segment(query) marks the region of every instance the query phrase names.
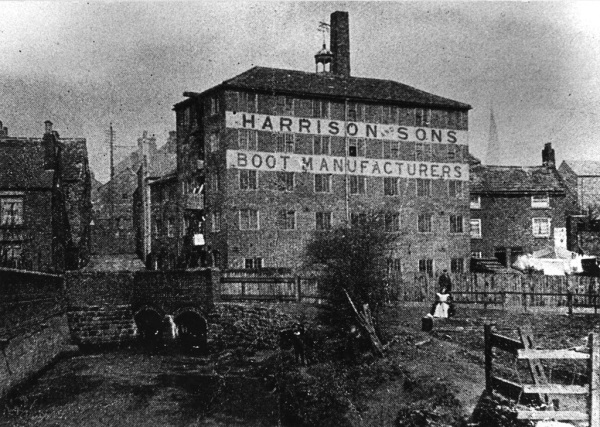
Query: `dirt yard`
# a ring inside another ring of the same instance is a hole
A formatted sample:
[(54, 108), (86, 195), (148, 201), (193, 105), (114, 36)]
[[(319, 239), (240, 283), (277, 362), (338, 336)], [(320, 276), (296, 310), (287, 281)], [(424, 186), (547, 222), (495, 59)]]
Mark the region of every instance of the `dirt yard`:
[[(366, 357), (359, 365), (333, 364), (321, 361), (302, 367), (296, 366), (290, 354), (278, 351), (254, 352), (248, 349), (205, 356), (185, 355), (168, 348), (153, 352), (138, 348), (108, 351), (100, 354), (83, 354), (62, 360), (6, 402), (0, 412), (0, 426), (74, 426), (83, 425), (230, 426), (323, 425), (320, 411), (328, 411), (331, 421), (328, 425), (353, 426), (502, 426), (525, 425), (487, 419), (478, 423), (469, 418), (477, 406), (481, 409), (484, 388), (483, 347), (483, 324), (492, 322), (507, 335), (514, 335), (518, 326), (530, 325), (539, 347), (556, 349), (580, 346), (589, 332), (599, 332), (600, 317), (541, 314), (517, 314), (509, 312), (466, 309), (459, 306), (457, 316), (451, 319), (436, 321), (432, 333), (421, 332), (421, 319), (428, 307), (391, 307), (384, 317), (385, 333), (393, 341), (384, 361)], [(322, 405), (300, 423), (284, 417), (286, 392), (296, 400), (299, 395), (307, 405)], [(269, 371), (277, 373), (285, 369), (289, 384), (274, 383)], [(296, 379), (302, 386), (294, 389)]]

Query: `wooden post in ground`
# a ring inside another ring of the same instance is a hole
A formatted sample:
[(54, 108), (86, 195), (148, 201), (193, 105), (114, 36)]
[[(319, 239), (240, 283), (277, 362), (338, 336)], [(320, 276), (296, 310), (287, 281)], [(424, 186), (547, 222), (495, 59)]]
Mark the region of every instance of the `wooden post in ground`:
[(573, 316), (573, 297), (572, 293), (570, 289), (568, 289), (567, 292), (567, 296), (568, 314), (569, 316)]
[(598, 334), (589, 334), (588, 343), (590, 351), (589, 366), (589, 397), (590, 401), (589, 408), (589, 427), (600, 427), (600, 343)]
[(484, 324), (484, 342), (485, 348), (484, 352), (485, 360), (485, 372), (486, 392), (490, 394), (492, 393), (492, 373), (493, 353), (493, 349), (491, 337), (492, 331), (492, 325), (488, 323)]
[(298, 274), (295, 279), (295, 286), (296, 300), (297, 302), (301, 302), (302, 298), (301, 289), (301, 278)]

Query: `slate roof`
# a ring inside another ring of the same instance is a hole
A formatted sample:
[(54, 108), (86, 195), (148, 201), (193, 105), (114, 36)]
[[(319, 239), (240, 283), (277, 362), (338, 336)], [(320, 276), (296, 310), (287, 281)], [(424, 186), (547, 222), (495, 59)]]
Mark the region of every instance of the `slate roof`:
[(577, 176), (600, 176), (600, 161), (571, 160), (564, 160), (562, 164), (566, 164)]
[(553, 193), (565, 193), (566, 188), (556, 168), (543, 166), (517, 167), (519, 166), (506, 166), (472, 165), (470, 169), (470, 193), (479, 194), (495, 193), (514, 194)]
[[(344, 76), (327, 73), (317, 73), (262, 67), (256, 66), (204, 92), (209, 92), (220, 88), (225, 89), (242, 89), (255, 91), (318, 96), (327, 97), (340, 97), (358, 100), (385, 102), (415, 106), (448, 108), (465, 110), (470, 109), (470, 105), (435, 95), (395, 81), (349, 76)], [(186, 96), (201, 95), (186, 92)]]
[(63, 177), (66, 180), (74, 180), (83, 179), (85, 174), (85, 170), (88, 160), (86, 141), (85, 139), (61, 139), (60, 142), (62, 146), (62, 154), (60, 158)]
[(0, 190), (52, 189), (54, 172), (44, 170), (44, 151), (42, 139), (21, 139), (17, 140), (7, 139), (0, 140)]

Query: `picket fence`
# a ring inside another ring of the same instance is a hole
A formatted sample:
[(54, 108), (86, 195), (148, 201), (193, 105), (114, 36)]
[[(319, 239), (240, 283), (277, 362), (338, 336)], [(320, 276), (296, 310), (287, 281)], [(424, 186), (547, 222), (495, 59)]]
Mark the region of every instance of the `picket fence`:
[[(535, 307), (563, 307), (571, 310), (583, 307), (592, 308), (597, 311), (600, 306), (600, 278), (584, 276), (547, 276), (535, 274), (508, 273), (500, 274), (465, 273), (451, 275), (453, 286), (453, 298), (459, 304), (472, 304), (487, 307), (510, 309), (527, 309)], [(319, 273), (305, 273), (297, 276), (284, 269), (274, 269), (252, 270), (239, 269), (221, 271), (221, 300), (248, 300), (322, 302), (322, 294), (319, 288)], [(386, 282), (386, 298), (389, 303), (406, 302), (427, 302), (435, 300), (435, 294), (439, 289), (438, 281), (440, 277), (416, 273), (391, 275)]]

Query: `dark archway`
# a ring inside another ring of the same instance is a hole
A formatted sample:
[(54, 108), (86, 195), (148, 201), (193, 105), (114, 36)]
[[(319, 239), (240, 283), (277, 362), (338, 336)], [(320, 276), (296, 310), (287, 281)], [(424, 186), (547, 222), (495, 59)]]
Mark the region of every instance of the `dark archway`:
[(162, 314), (155, 308), (146, 306), (138, 310), (134, 315), (134, 319), (138, 332), (138, 336), (143, 340), (158, 340), (162, 338), (164, 327), (164, 315)]
[(177, 328), (178, 336), (184, 350), (202, 353), (207, 352), (207, 322), (197, 311), (190, 309), (191, 310), (182, 311), (174, 317), (174, 321)]

